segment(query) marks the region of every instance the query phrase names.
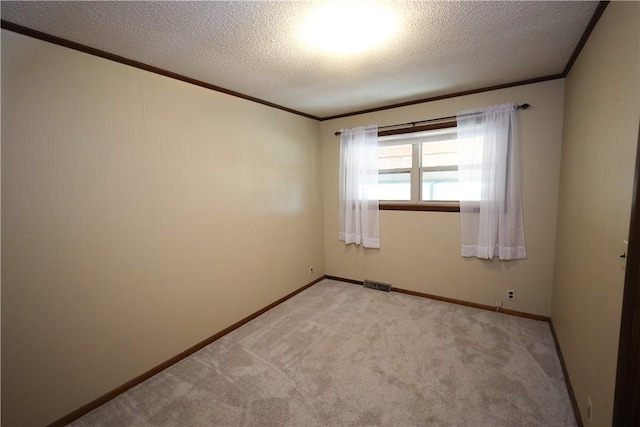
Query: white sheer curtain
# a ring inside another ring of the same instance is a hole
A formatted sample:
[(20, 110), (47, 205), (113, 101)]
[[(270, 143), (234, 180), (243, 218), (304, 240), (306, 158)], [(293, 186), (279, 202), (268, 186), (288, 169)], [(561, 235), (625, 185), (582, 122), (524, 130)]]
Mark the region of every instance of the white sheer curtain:
[(341, 134), (340, 147), (339, 205), (339, 239), (347, 244), (352, 243), (360, 244), (368, 248), (380, 248), (379, 229), (379, 203), (373, 194), (378, 183), (377, 150), (378, 129), (376, 125), (370, 126), (339, 130)]
[(517, 104), (505, 104), (480, 110), (465, 111), (458, 114), (457, 123), (459, 146), (459, 181), (461, 188), (460, 212), (462, 237), (462, 256), (492, 259), (496, 254), (501, 260), (522, 259), (526, 257), (522, 208), (520, 160), (516, 115)]

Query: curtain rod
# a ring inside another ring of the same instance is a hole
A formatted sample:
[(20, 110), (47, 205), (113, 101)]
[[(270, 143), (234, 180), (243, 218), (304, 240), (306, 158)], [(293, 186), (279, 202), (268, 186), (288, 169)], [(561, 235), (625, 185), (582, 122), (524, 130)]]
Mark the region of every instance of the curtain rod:
[[(418, 124), (447, 120), (455, 119), (459, 116), (446, 116), (448, 117), (443, 117), (412, 122), (391, 125), (381, 126), (377, 129), (383, 129), (395, 127), (405, 126), (409, 126), (414, 127)], [(516, 109), (528, 109), (531, 105), (527, 103), (522, 104), (518, 105)], [(342, 133), (336, 130), (335, 135), (339, 135)], [(472, 115), (477, 113), (470, 113), (465, 115)]]

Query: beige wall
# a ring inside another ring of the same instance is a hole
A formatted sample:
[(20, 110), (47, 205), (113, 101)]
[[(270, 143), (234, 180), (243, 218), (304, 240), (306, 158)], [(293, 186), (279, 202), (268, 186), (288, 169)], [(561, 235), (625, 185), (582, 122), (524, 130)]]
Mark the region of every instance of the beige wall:
[[(496, 299), (502, 299), (505, 308), (541, 315), (550, 315), (561, 142), (564, 81), (560, 79), (547, 82), (483, 93), (321, 122), (322, 159), (323, 167), (325, 268), (327, 274), (358, 280), (369, 279), (383, 281), (401, 288), (494, 306)], [(338, 193), (339, 139), (333, 133), (338, 129), (370, 124), (387, 125), (453, 115), (462, 110), (505, 103), (530, 103), (532, 108), (518, 113), (519, 118), (523, 164), (523, 196), (525, 231), (528, 259), (516, 261), (486, 261), (461, 257), (459, 213), (380, 211), (381, 249), (365, 249), (352, 245), (346, 246), (338, 240)], [(507, 289), (515, 289), (516, 301), (506, 301)]]
[[(4, 425), (40, 425), (49, 423), (315, 279), (323, 275), (321, 171), (319, 153), (319, 122), (8, 32), (2, 31), (2, 413)], [(315, 275), (309, 275), (309, 265), (315, 266)]]
[[(594, 402), (594, 425), (610, 425), (623, 275), (618, 256), (628, 228), (639, 110), (639, 3), (613, 3), (608, 7), (566, 82), (557, 80), (327, 121), (322, 123), (7, 32), (2, 30), (2, 424), (8, 425), (49, 423), (323, 274), (385, 281), (402, 288), (490, 305), (499, 297), (506, 308), (552, 316), (583, 416), (588, 395)], [(381, 250), (346, 246), (337, 239), (338, 138), (332, 134), (336, 129), (374, 123), (383, 125), (455, 114), (460, 110), (509, 102), (530, 102), (532, 109), (519, 112), (523, 162), (524, 210), (528, 260), (504, 262), (461, 258), (458, 213), (381, 211)], [(506, 289), (516, 289), (516, 302), (506, 301)]]
[(565, 119), (555, 273), (552, 314), (554, 324), (585, 425), (589, 425), (586, 415), (587, 397), (591, 398), (593, 405), (592, 425), (602, 426), (611, 425), (615, 382), (619, 328), (624, 275), (619, 256), (622, 252), (622, 241), (628, 236), (640, 108), (640, 26), (640, 2), (612, 3), (608, 6), (569, 75), (566, 84)]

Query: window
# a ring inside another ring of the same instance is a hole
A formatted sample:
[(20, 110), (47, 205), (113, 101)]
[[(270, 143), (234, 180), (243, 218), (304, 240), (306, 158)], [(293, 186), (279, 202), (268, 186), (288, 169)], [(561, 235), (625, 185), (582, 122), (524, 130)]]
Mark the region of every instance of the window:
[(420, 204), (427, 205), (436, 202), (454, 202), (460, 199), (460, 190), (458, 182), (458, 150), (457, 129), (454, 122), (434, 126), (429, 126), (430, 129), (391, 135), (385, 135), (382, 131), (378, 141), (378, 154), (379, 184), (377, 190), (377, 194), (382, 203), (389, 202), (409, 204)]
[(383, 143), (379, 137), (378, 144), (378, 158), (379, 180), (377, 191), (378, 200), (394, 200), (407, 201), (411, 200), (411, 175), (412, 175), (414, 151), (413, 144), (404, 142), (397, 143), (392, 140), (385, 140)]

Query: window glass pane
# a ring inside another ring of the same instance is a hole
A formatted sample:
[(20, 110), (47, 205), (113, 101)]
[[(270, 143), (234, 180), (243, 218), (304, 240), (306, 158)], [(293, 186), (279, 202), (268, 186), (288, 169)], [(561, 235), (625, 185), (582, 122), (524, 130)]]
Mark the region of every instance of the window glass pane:
[(379, 173), (379, 182), (377, 187), (374, 192), (378, 200), (388, 200), (407, 201), (411, 199), (410, 192), (411, 192), (410, 185), (410, 172), (404, 172), (400, 173)]
[[(482, 144), (482, 139), (469, 138), (459, 141), (456, 127), (447, 128), (381, 137), (378, 150), (379, 186), (374, 190), (380, 200), (399, 201), (456, 201), (461, 199), (468, 200), (479, 200), (480, 186), (473, 180), (470, 184), (460, 185), (458, 179), (459, 174), (475, 173), (481, 159), (475, 158), (473, 147)], [(420, 179), (421, 187), (419, 200), (411, 200), (411, 177)], [(419, 155), (419, 159), (412, 159), (412, 154)]]
[(454, 140), (447, 140), (422, 143), (422, 167), (452, 166), (458, 164), (457, 140), (453, 139)]
[(452, 201), (459, 200), (459, 189), (457, 171), (422, 171), (422, 192), (421, 199), (424, 201)]
[(407, 168), (412, 168), (412, 144), (402, 144), (400, 145), (382, 145), (378, 147), (378, 166), (379, 170), (383, 170)]

